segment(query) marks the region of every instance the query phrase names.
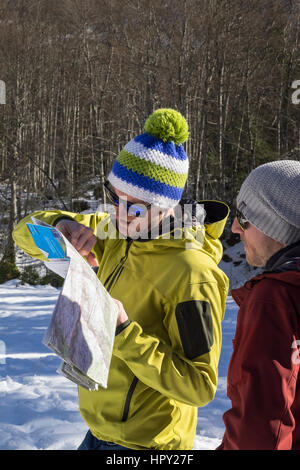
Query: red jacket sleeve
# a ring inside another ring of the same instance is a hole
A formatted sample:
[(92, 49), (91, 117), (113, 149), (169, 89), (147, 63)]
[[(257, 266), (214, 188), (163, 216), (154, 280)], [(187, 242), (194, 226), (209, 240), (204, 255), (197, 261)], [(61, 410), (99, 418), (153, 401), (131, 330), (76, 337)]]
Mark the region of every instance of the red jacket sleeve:
[(293, 406), (295, 398), (297, 378), (299, 368), (297, 350), (291, 348), (294, 342), (299, 339), (298, 320), (294, 305), (285, 289), (281, 289), (281, 283), (267, 279), (256, 286), (241, 307), (238, 316), (236, 335), (234, 342), (234, 350), (228, 370), (228, 395), (232, 402), (232, 408), (223, 415), (226, 430), (222, 443), (218, 450), (260, 450), (291, 449), (292, 443), (292, 434), (295, 427), (295, 419), (293, 413)]

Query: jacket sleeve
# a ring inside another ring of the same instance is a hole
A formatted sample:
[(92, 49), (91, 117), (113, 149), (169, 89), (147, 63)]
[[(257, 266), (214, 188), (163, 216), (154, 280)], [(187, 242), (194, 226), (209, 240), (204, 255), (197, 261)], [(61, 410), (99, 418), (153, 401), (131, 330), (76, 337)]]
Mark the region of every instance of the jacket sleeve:
[[(238, 319), (236, 339), (234, 341), (234, 350), (230, 363), (228, 373), (228, 395), (232, 403), (232, 408), (225, 413), (223, 417), (226, 429), (222, 442), (218, 450), (287, 450), (292, 448), (292, 434), (295, 427), (295, 421), (292, 408), (295, 397), (297, 377), (299, 369), (297, 349), (292, 349), (297, 329), (295, 309), (284, 292), (280, 290), (279, 283), (275, 283), (269, 296), (262, 292), (259, 300), (253, 299), (241, 313)], [(272, 301), (267, 301), (268, 296)]]
[[(41, 252), (34, 243), (27, 226), (26, 223), (32, 223), (31, 217), (34, 217), (52, 226), (59, 218), (70, 218), (88, 227), (92, 228), (96, 236), (101, 230), (99, 230), (99, 225), (104, 222), (108, 215), (104, 213), (90, 214), (79, 214), (63, 211), (36, 211), (23, 219), (18, 223), (13, 232), (13, 238), (18, 247), (34, 258), (46, 261), (46, 257)], [(98, 239), (98, 240), (92, 251), (96, 256), (99, 262), (101, 259), (104, 247), (104, 240)]]
[(221, 345), (221, 323), (224, 313), (227, 290), (212, 281), (207, 283), (195, 284), (186, 286), (183, 296), (174, 303), (168, 301), (165, 305), (166, 316), (164, 321), (170, 339), (169, 343), (158, 338), (147, 334), (138, 323), (134, 321), (121, 332), (115, 339), (113, 354), (125, 362), (139, 380), (168, 397), (193, 406), (204, 406), (213, 399), (217, 385), (218, 367)]

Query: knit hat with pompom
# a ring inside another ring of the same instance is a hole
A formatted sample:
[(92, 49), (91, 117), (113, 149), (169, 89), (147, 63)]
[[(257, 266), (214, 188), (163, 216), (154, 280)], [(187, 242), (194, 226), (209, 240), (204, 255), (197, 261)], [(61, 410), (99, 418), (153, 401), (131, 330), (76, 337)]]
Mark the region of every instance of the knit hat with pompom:
[(188, 175), (189, 161), (182, 144), (188, 139), (188, 125), (184, 117), (178, 112), (172, 109), (158, 109), (147, 119), (144, 127), (145, 133), (135, 137), (127, 143), (118, 156), (108, 177), (108, 181), (117, 189), (137, 199), (161, 208), (171, 208), (176, 206), (181, 198)]

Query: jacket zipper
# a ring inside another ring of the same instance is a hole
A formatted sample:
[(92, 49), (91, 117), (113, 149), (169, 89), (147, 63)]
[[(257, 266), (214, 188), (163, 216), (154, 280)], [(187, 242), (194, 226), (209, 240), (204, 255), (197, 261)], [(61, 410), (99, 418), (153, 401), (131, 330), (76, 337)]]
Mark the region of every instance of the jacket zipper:
[[(120, 260), (117, 265), (104, 282), (104, 286), (105, 286), (108, 292), (111, 288), (114, 282), (118, 280), (124, 268), (124, 265), (128, 257), (129, 250), (133, 240), (128, 240), (126, 249), (125, 254)], [(137, 377), (134, 377), (127, 394), (123, 411), (122, 422), (126, 421), (128, 417), (132, 396), (138, 381)]]
[(131, 384), (128, 392), (126, 398), (123, 414), (122, 418), (122, 422), (128, 421), (127, 420), (128, 416), (130, 407), (131, 400), (138, 381), (138, 379), (135, 375)]
[(120, 260), (116, 267), (114, 269), (107, 278), (104, 283), (105, 289), (109, 292), (115, 280), (119, 276), (128, 257), (128, 253), (133, 240), (128, 240), (126, 249), (125, 254)]

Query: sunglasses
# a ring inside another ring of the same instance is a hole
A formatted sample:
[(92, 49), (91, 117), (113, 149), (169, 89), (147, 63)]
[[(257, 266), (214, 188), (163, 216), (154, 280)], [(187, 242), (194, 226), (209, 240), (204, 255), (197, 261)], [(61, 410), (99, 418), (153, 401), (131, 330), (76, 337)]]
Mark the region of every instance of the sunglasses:
[(151, 206), (151, 204), (145, 205), (138, 203), (133, 202), (129, 202), (121, 198), (114, 192), (110, 186), (108, 181), (106, 181), (104, 185), (107, 197), (114, 206), (119, 207), (120, 205), (121, 204), (126, 207), (127, 212), (128, 216), (133, 217), (145, 217), (147, 213), (147, 212)]
[(246, 228), (246, 223), (250, 222), (245, 217), (240, 210), (236, 209), (236, 218), (239, 224), (241, 229), (244, 231), (245, 231), (247, 227)]

